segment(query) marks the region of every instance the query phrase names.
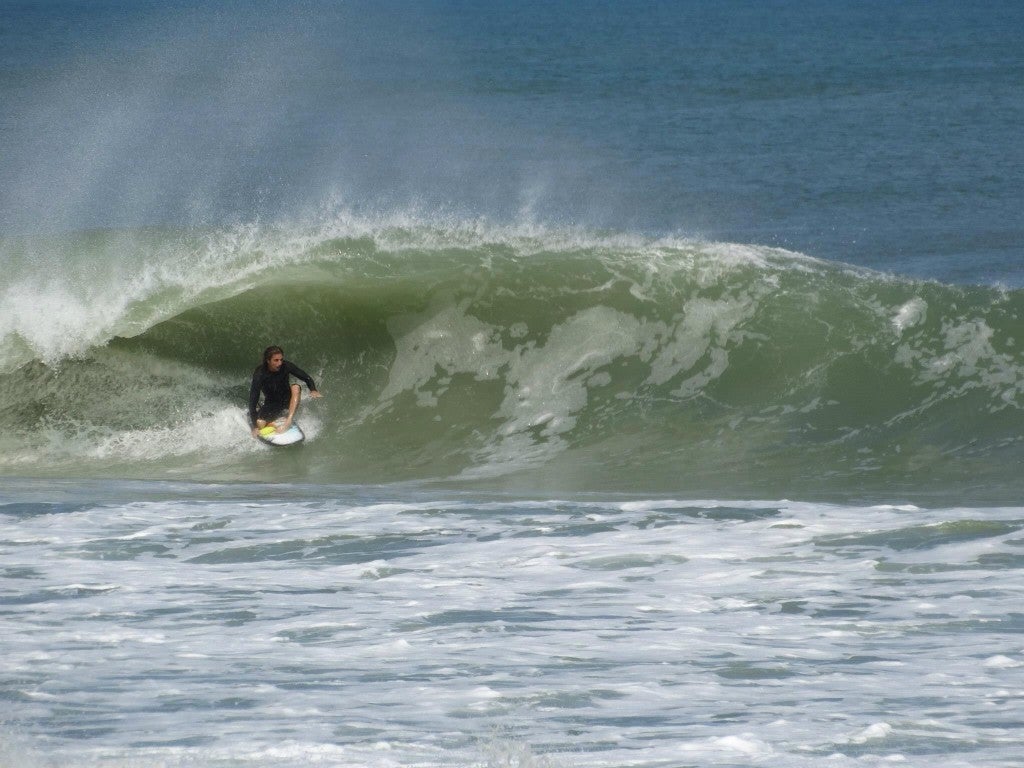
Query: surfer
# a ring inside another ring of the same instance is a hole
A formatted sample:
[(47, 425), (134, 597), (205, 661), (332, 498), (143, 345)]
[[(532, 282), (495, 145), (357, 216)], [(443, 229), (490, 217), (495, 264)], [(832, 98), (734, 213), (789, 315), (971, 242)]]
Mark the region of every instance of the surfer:
[[(291, 426), (300, 398), (300, 384), (292, 383), (289, 377), (293, 376), (306, 383), (311, 398), (321, 397), (312, 377), (292, 363), (284, 359), (283, 350), (278, 346), (269, 346), (264, 351), (262, 361), (256, 368), (253, 374), (249, 397), (249, 415), (253, 436), (258, 436), (261, 429), (284, 413), (288, 413), (282, 431), (286, 430)], [(262, 405), (260, 401), (261, 394), (263, 398)]]

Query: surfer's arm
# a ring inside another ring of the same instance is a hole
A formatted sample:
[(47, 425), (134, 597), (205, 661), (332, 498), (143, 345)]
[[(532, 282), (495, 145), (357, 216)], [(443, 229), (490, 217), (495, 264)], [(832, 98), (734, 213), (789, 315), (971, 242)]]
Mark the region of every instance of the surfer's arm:
[(258, 372), (253, 375), (250, 389), (248, 406), (250, 425), (253, 429), (255, 434), (257, 417), (257, 412), (261, 389), (261, 378)]
[(289, 361), (285, 361), (288, 373), (304, 382), (309, 390), (311, 397), (319, 397), (321, 396), (312, 377), (304, 371)]

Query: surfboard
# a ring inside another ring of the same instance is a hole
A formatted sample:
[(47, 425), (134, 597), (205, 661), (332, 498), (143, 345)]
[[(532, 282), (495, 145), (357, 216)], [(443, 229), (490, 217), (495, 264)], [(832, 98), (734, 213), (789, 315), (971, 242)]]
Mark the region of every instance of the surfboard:
[(258, 436), (260, 440), (270, 445), (279, 446), (283, 446), (292, 445), (300, 443), (305, 439), (305, 435), (294, 421), (287, 430), (282, 430), (284, 419), (272, 423), (261, 429)]

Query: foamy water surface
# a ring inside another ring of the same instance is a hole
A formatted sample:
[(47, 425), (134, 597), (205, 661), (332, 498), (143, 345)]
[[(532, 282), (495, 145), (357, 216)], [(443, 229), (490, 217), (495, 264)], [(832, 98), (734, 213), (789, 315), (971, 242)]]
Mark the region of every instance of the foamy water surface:
[(15, 480), (0, 494), (0, 633), (5, 638), (0, 711), (4, 764), (13, 766), (146, 765), (553, 765), (557, 766), (820, 765), (1011, 766), (1019, 759), (1019, 723), (1024, 710), (1024, 645), (1020, 640), (1022, 510), (608, 497), (531, 499), (429, 492), (402, 487), (216, 486), (135, 483), (50, 485)]

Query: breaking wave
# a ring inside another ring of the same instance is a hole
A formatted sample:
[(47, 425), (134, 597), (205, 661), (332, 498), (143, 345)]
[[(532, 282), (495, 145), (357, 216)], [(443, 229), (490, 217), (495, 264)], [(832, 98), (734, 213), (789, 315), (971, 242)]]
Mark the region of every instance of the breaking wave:
[[(864, 495), (883, 489), (911, 494), (1010, 493), (1017, 483), (1024, 409), (1024, 370), (1017, 345), (1024, 334), (1022, 293), (993, 287), (952, 286), (875, 273), (768, 247), (410, 216), (378, 218), (341, 214), (312, 225), (253, 225), (223, 230), (100, 232), (2, 242), (11, 277), (0, 291), (0, 318), (6, 406), (0, 414), (0, 473), (100, 475), (354, 482), (429, 480), (522, 487)], [(248, 439), (242, 415), (248, 378), (262, 348), (271, 342), (283, 345), (288, 356), (323, 382), (324, 399), (304, 406), (300, 416), (311, 437), (298, 452), (270, 452)]]

